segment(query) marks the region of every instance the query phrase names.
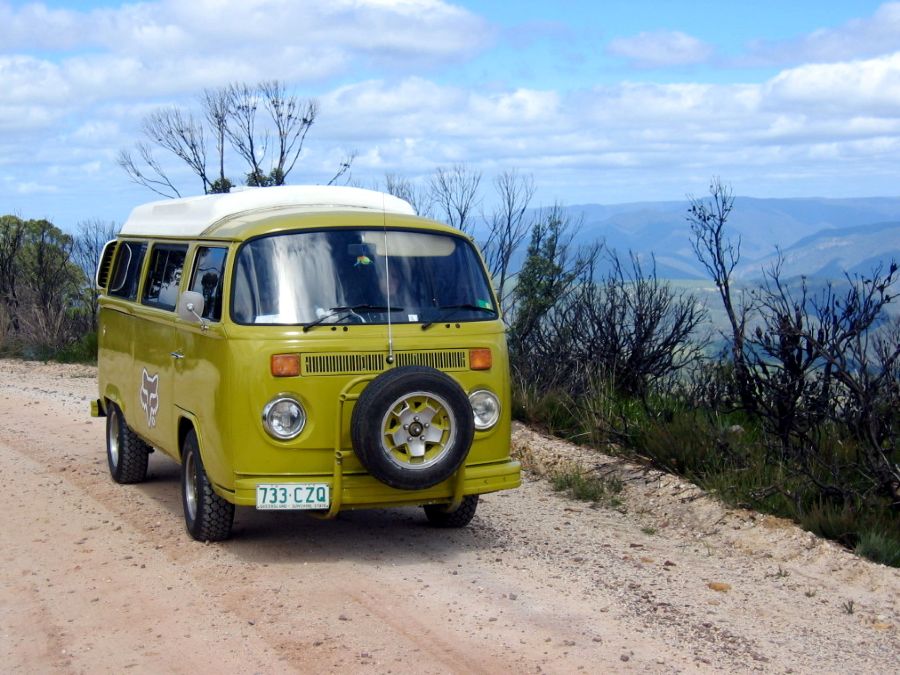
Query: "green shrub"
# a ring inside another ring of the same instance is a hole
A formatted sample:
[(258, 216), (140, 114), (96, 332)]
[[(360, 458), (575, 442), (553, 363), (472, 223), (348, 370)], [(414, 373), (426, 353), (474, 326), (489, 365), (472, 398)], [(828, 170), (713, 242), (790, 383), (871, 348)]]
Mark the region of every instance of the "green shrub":
[(900, 567), (900, 536), (890, 534), (880, 531), (866, 531), (859, 537), (859, 541), (854, 550), (859, 555), (880, 563), (894, 567)]
[(548, 433), (562, 437), (569, 438), (578, 434), (582, 431), (571, 397), (558, 390), (540, 391), (533, 386), (516, 382), (513, 388), (513, 416), (523, 422), (546, 429)]
[(566, 492), (576, 499), (598, 503), (602, 503), (610, 507), (615, 508), (621, 505), (621, 500), (616, 496), (622, 491), (623, 487), (621, 480), (616, 477), (603, 477), (590, 474), (578, 468), (570, 467), (553, 472), (550, 477), (551, 483), (555, 491)]
[(50, 357), (57, 361), (64, 363), (96, 363), (97, 359), (98, 339), (96, 331), (91, 331), (75, 342), (65, 347)]
[(635, 435), (633, 441), (635, 450), (665, 470), (697, 480), (734, 469), (741, 469), (747, 466), (748, 453), (745, 428), (737, 425), (722, 428), (713, 423), (705, 413), (694, 410), (682, 410), (655, 417), (648, 416)]

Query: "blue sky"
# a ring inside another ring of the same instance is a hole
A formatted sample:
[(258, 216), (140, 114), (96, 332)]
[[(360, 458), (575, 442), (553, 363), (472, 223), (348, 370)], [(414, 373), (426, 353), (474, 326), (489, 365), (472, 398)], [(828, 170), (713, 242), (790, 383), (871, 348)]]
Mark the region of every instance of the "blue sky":
[[(484, 174), (485, 204), (490, 205), (490, 179), (503, 169), (534, 175), (537, 204), (669, 200), (703, 192), (710, 176), (720, 175), (740, 193), (760, 197), (897, 195), (900, 160), (900, 2), (761, 1), (746, 3), (605, 0), (601, 2), (446, 2), (436, 0), (159, 0), (144, 2), (0, 2), (0, 212), (49, 218), (66, 229), (91, 218), (123, 221), (132, 206), (157, 196), (129, 181), (114, 159), (140, 139), (141, 118), (162, 105), (193, 107), (202, 88), (280, 78), (302, 95), (318, 98), (322, 112), (290, 183), (325, 182), (345, 152), (358, 151), (352, 174), (353, 183), (373, 187), (390, 171), (424, 185), (434, 168), (462, 162)], [(159, 155), (185, 194), (195, 193), (200, 184), (176, 162)]]

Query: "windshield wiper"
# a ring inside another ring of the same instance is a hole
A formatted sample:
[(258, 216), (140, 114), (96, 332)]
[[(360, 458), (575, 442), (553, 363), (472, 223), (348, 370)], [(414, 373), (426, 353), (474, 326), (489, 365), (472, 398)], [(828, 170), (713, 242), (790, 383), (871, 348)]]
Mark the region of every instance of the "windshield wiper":
[(494, 315), (497, 313), (494, 309), (470, 303), (460, 303), (462, 304), (443, 305), (438, 308), (439, 311), (446, 311), (446, 313), (437, 319), (423, 323), (421, 327), (424, 331), (434, 324), (448, 319), (458, 313), (458, 310), (474, 310)]
[(323, 315), (312, 322), (303, 325), (303, 332), (307, 332), (313, 327), (323, 323), (326, 320), (337, 315), (346, 313), (351, 314), (360, 311), (378, 312), (395, 311), (403, 311), (403, 307), (392, 306), (389, 308), (386, 306), (366, 304), (359, 304), (351, 306), (339, 306), (330, 308), (329, 312)]

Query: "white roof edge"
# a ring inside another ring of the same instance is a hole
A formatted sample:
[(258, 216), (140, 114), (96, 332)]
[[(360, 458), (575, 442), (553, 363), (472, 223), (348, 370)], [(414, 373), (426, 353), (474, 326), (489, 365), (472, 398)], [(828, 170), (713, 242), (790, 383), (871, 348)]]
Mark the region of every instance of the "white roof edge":
[(230, 193), (199, 196), (150, 202), (134, 208), (119, 235), (180, 236), (198, 236), (217, 222), (236, 215), (277, 210), (282, 213), (303, 213), (342, 210), (370, 210), (395, 214), (416, 215), (412, 206), (404, 200), (382, 192), (345, 186), (280, 186), (248, 189)]

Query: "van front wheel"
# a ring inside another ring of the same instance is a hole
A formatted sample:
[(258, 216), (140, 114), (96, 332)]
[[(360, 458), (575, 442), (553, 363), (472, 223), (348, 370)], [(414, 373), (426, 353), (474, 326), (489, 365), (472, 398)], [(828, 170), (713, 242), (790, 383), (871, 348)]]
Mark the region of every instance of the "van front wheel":
[(228, 502), (215, 493), (205, 472), (200, 454), (199, 447), (195, 431), (191, 429), (186, 436), (182, 448), (182, 467), (181, 478), (183, 507), (186, 527), (190, 535), (198, 541), (219, 541), (227, 539), (230, 535), (234, 516), (234, 505)]
[(115, 482), (122, 484), (130, 484), (142, 482), (146, 477), (150, 447), (135, 434), (128, 425), (119, 407), (115, 403), (110, 403), (107, 412), (106, 436), (108, 465), (111, 476)]
[(423, 507), (427, 518), (430, 524), (436, 527), (447, 528), (461, 528), (467, 526), (473, 518), (475, 514), (479, 500), (479, 495), (469, 495), (464, 497), (458, 508), (454, 511), (448, 512), (445, 505), (427, 505)]

